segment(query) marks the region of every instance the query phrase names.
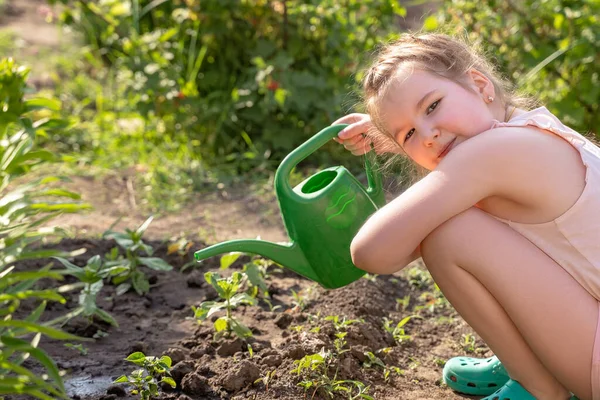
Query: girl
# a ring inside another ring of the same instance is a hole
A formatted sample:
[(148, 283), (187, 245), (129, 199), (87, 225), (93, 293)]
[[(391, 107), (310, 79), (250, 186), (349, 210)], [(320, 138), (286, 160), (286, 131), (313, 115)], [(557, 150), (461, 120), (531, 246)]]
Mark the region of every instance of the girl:
[(373, 142), (378, 152), (389, 151), (403, 154), (430, 173), (372, 216), (362, 227), (350, 245), (355, 265), (373, 274), (392, 274), (420, 256), (447, 299), (498, 356), (485, 360), (458, 358), (450, 360), (444, 368), (444, 378), (449, 387), (467, 394), (489, 395), (486, 400), (569, 399), (573, 392), (582, 400), (600, 399), (600, 336), (598, 332), (600, 287), (600, 148), (562, 123), (544, 107), (527, 111), (496, 75), (491, 65), (463, 43), (444, 35), (434, 34), (417, 36), (408, 34), (384, 48), (363, 79), (367, 115), (353, 113), (334, 122), (350, 124), (335, 139), (356, 155), (365, 153)]

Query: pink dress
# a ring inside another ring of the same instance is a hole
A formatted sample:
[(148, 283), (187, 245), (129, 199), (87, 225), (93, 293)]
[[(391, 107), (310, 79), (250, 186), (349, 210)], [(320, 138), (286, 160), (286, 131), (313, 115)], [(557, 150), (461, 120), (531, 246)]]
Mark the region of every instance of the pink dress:
[[(505, 123), (496, 121), (492, 127), (534, 126), (551, 132), (563, 138), (579, 151), (583, 163), (586, 167), (585, 188), (574, 205), (555, 220), (539, 224), (518, 223), (498, 218), (533, 243), (555, 261), (595, 298), (600, 302), (600, 148), (583, 136), (565, 125), (543, 106), (516, 117)], [(599, 320), (594, 347), (592, 371), (592, 383), (593, 399), (600, 399), (600, 317)]]

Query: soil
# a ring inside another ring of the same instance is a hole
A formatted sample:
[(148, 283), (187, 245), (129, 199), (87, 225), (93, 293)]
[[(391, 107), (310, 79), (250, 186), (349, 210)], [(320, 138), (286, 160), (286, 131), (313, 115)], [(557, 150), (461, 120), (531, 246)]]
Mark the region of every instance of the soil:
[[(242, 340), (234, 336), (215, 339), (212, 321), (207, 320), (200, 324), (194, 319), (191, 306), (217, 299), (216, 291), (204, 280), (204, 272), (217, 271), (224, 276), (241, 269), (251, 258), (242, 257), (226, 270), (220, 270), (218, 258), (181, 270), (189, 261), (194, 250), (204, 247), (204, 243), (195, 243), (186, 255), (168, 254), (168, 241), (147, 241), (155, 249), (154, 256), (163, 258), (175, 268), (167, 273), (146, 270), (152, 284), (150, 292), (142, 297), (133, 291), (117, 296), (114, 286), (105, 285), (98, 299), (98, 305), (113, 316), (120, 325), (116, 328), (96, 320), (72, 319), (62, 329), (92, 340), (81, 343), (86, 351), (85, 355), (59, 341), (43, 340), (41, 345), (66, 373), (66, 387), (73, 400), (112, 400), (118, 398), (134, 398), (124, 386), (111, 383), (121, 375), (130, 373), (137, 367), (123, 360), (137, 350), (153, 356), (169, 355), (173, 361), (171, 374), (177, 385), (176, 389), (163, 388), (157, 400), (212, 399), (296, 399), (303, 398), (326, 399), (325, 391), (306, 391), (297, 385), (302, 379), (291, 371), (297, 366), (293, 363), (305, 356), (325, 351), (335, 352), (336, 332), (347, 332), (343, 354), (337, 357), (328, 376), (333, 379), (337, 367), (337, 379), (359, 381), (370, 387), (368, 393), (376, 399), (449, 399), (471, 398), (453, 392), (441, 383), (441, 370), (445, 360), (455, 355), (490, 356), (487, 348), (447, 303), (436, 299), (429, 284), (423, 284), (424, 268), (417, 264), (395, 276), (379, 276), (361, 279), (341, 289), (326, 290), (290, 271), (271, 266), (267, 281), (271, 306), (259, 295), (258, 305), (239, 306), (232, 314), (252, 330), (252, 337)], [(71, 260), (82, 267), (92, 255), (104, 255), (117, 245), (110, 239), (65, 239), (51, 247), (69, 251), (85, 248), (85, 252)], [(64, 315), (78, 305), (77, 294), (69, 294), (65, 305), (53, 303), (43, 315), (48, 320)], [(385, 317), (396, 324), (405, 317), (415, 314), (404, 326), (406, 338), (398, 341), (382, 327)], [(399, 367), (385, 378), (383, 367), (368, 364), (367, 352), (371, 352), (389, 367)], [(329, 317), (338, 316), (340, 320), (359, 320), (337, 330)], [(47, 264), (48, 259), (18, 265), (22, 269), (38, 268)], [(262, 378), (275, 371), (267, 386)], [(395, 300), (410, 297), (404, 307)], [(344, 393), (337, 393), (334, 398), (348, 398)], [(465, 336), (473, 339), (472, 344), (465, 343)], [(294, 296), (294, 291), (302, 297), (302, 303)], [(39, 368), (33, 361), (27, 367)], [(220, 311), (213, 320), (225, 314)]]
[[(291, 373), (298, 359), (322, 351), (335, 351), (336, 328), (328, 316), (360, 321), (341, 328), (347, 342), (328, 374), (332, 379), (337, 368), (337, 379), (360, 381), (369, 387), (368, 394), (376, 399), (452, 399), (471, 398), (453, 392), (440, 382), (444, 360), (456, 355), (491, 356), (490, 351), (448, 304), (436, 295), (423, 267), (417, 263), (394, 276), (379, 276), (369, 279), (363, 278), (338, 290), (325, 290), (290, 271), (271, 267), (268, 281), (271, 306), (263, 299), (256, 305), (238, 307), (233, 314), (251, 329), (253, 336), (244, 340), (229, 338), (215, 339), (211, 320), (199, 324), (194, 320), (191, 306), (216, 299), (216, 292), (204, 280), (205, 271), (219, 271), (223, 276), (240, 269), (249, 258), (241, 258), (228, 269), (220, 271), (218, 258), (188, 267), (193, 252), (211, 243), (238, 238), (261, 238), (273, 241), (287, 240), (274, 197), (241, 187), (222, 189), (211, 194), (199, 195), (180, 212), (156, 216), (144, 238), (154, 249), (154, 256), (168, 261), (175, 269), (167, 272), (146, 271), (152, 283), (151, 291), (142, 297), (133, 291), (117, 296), (113, 285), (105, 285), (98, 297), (98, 305), (116, 319), (120, 326), (114, 327), (101, 322), (72, 319), (62, 329), (89, 339), (83, 345), (86, 355), (62, 342), (43, 339), (40, 345), (64, 371), (67, 390), (72, 399), (89, 400), (135, 399), (124, 386), (111, 383), (118, 376), (132, 372), (136, 367), (123, 359), (136, 350), (152, 356), (169, 355), (174, 362), (170, 373), (177, 384), (176, 389), (162, 388), (157, 400), (214, 399), (329, 399), (325, 391), (305, 390), (297, 385), (302, 377)], [(87, 251), (70, 260), (81, 267), (93, 255), (106, 255), (116, 244), (112, 241), (99, 236), (117, 220), (116, 230), (137, 227), (148, 216), (140, 206), (135, 179), (126, 174), (116, 173), (102, 177), (85, 176), (73, 177), (68, 187), (76, 191), (95, 208), (87, 214), (62, 216), (54, 222), (71, 231), (71, 237), (49, 247), (70, 251), (83, 248)], [(44, 1), (14, 1), (9, 1), (0, 20), (0, 28), (12, 28), (25, 43), (24, 48), (35, 53), (41, 49), (57, 49), (62, 36), (44, 21)], [(77, 293), (66, 293), (67, 304), (50, 303), (42, 318), (49, 320), (65, 314), (78, 305)], [(382, 326), (385, 318), (397, 323), (409, 315), (416, 315), (404, 325), (406, 337), (397, 342)], [(193, 243), (186, 254), (168, 254), (169, 238), (188, 237)], [(383, 368), (368, 361), (367, 352), (375, 354), (391, 371), (386, 379)], [(19, 264), (20, 269), (35, 269), (47, 264), (49, 260)], [(28, 367), (43, 372), (33, 361), (27, 360)], [(334, 398), (348, 398), (348, 394), (336, 393)], [(38, 80), (42, 66), (31, 77)], [(408, 299), (404, 305), (396, 299)]]

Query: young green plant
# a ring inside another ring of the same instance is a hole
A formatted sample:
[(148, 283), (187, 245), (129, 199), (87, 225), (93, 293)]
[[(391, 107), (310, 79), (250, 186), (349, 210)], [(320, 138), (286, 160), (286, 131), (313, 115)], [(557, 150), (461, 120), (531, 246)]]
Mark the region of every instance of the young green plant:
[(238, 337), (243, 339), (252, 336), (252, 332), (236, 318), (233, 317), (232, 310), (243, 304), (255, 305), (257, 301), (246, 293), (238, 293), (247, 275), (237, 271), (227, 278), (222, 278), (218, 273), (210, 272), (204, 274), (205, 279), (216, 291), (222, 301), (206, 301), (201, 303), (199, 307), (191, 306), (194, 312), (194, 316), (200, 324), (205, 320), (221, 310), (225, 309), (226, 315), (219, 318), (214, 322), (214, 327), (216, 332), (215, 339), (225, 335), (229, 336), (232, 332)]
[[(296, 366), (290, 373), (300, 376), (302, 379), (297, 385), (304, 388), (305, 392), (312, 390), (311, 400), (319, 391), (326, 395), (330, 398), (334, 398), (336, 393), (347, 395), (349, 399), (360, 399), (373, 400), (373, 397), (367, 394), (369, 387), (360, 381), (350, 380), (341, 380), (337, 379), (337, 367), (333, 377), (329, 376), (330, 367), (335, 363), (336, 359), (332, 353), (327, 351), (323, 348), (319, 353), (308, 355), (299, 360), (293, 361)], [(352, 386), (358, 391), (354, 394)]]
[(80, 267), (61, 257), (55, 257), (66, 269), (60, 272), (76, 277), (83, 284), (83, 288), (79, 296), (79, 307), (55, 321), (58, 322), (58, 320), (66, 322), (70, 319), (80, 315), (88, 319), (90, 324), (93, 318), (97, 317), (106, 322), (114, 326), (118, 326), (117, 321), (107, 312), (99, 308), (96, 303), (96, 299), (103, 286), (103, 280), (111, 275), (111, 273), (120, 268), (118, 267), (109, 267), (103, 263), (99, 255), (89, 258), (85, 267)]
[(130, 391), (134, 395), (139, 395), (141, 400), (148, 400), (153, 396), (158, 395), (158, 387), (159, 383), (166, 383), (175, 389), (176, 383), (170, 376), (170, 371), (172, 360), (167, 356), (158, 357), (148, 356), (141, 352), (136, 352), (129, 355), (125, 360), (133, 363), (143, 368), (134, 370), (129, 376), (123, 375), (116, 379), (113, 383), (127, 383), (134, 388)]
[(104, 233), (103, 237), (107, 239), (113, 239), (125, 252), (125, 257), (120, 256), (115, 247), (107, 256), (107, 260), (106, 264), (111, 267), (118, 267), (111, 272), (112, 278), (112, 282), (117, 285), (117, 295), (123, 294), (132, 288), (140, 295), (147, 293), (150, 289), (150, 285), (145, 273), (141, 270), (140, 266), (144, 266), (157, 271), (169, 271), (174, 268), (162, 259), (157, 257), (150, 257), (140, 256), (140, 251), (149, 256), (153, 255), (153, 250), (151, 246), (145, 243), (142, 239), (143, 235), (152, 221), (153, 217), (151, 216), (135, 230), (126, 229), (125, 233), (119, 232), (115, 232), (110, 229)]

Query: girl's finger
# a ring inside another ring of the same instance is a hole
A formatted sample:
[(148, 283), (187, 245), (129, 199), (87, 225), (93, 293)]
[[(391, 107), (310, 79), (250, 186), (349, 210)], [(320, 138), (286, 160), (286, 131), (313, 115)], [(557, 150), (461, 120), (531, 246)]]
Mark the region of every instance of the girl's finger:
[(332, 125), (343, 124), (352, 124), (357, 122), (366, 117), (366, 114), (352, 113), (340, 118), (334, 122), (333, 121)]

